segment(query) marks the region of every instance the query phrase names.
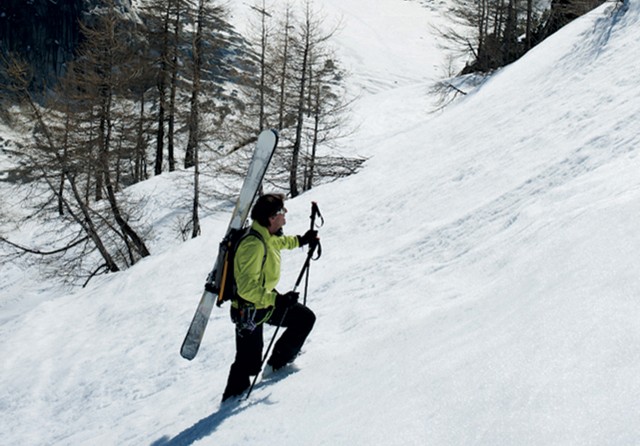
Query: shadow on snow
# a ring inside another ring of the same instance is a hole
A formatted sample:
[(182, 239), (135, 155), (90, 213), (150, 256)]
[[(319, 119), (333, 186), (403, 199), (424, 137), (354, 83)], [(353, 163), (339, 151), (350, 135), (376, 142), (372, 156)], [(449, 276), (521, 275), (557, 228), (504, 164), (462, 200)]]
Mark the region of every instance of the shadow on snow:
[(172, 438), (165, 436), (151, 443), (151, 446), (183, 446), (190, 445), (214, 433), (221, 424), (228, 418), (244, 411), (252, 406), (265, 402), (269, 397), (251, 402), (243, 405), (243, 401), (233, 402), (229, 402), (221, 405), (218, 411), (202, 419), (192, 426)]

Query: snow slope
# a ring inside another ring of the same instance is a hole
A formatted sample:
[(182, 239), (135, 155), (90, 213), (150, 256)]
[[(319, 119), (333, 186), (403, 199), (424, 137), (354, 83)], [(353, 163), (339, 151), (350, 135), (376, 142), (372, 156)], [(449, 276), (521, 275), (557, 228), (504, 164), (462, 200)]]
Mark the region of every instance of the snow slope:
[[(371, 158), (358, 175), (318, 188), (288, 203), (288, 233), (305, 230), (310, 200), (318, 201), (327, 222), (321, 231), (324, 255), (311, 266), (310, 305), (318, 315), (318, 323), (297, 363), (301, 369), (279, 381), (257, 387), (248, 402), (220, 407), (219, 402), (233, 354), (232, 328), (225, 311), (214, 311), (201, 351), (191, 363), (177, 353), (229, 215), (222, 213), (205, 220), (204, 236), (147, 259), (128, 271), (93, 281), (87, 289), (47, 301), (0, 325), (2, 374), (0, 438), (3, 444), (246, 445), (628, 445), (640, 443), (640, 280), (640, 235), (635, 227), (640, 210), (640, 84), (639, 79), (640, 1), (632, 0), (620, 11), (607, 4), (573, 23), (438, 116), (425, 114), (432, 100), (426, 94), (439, 56), (433, 51), (421, 59), (419, 52), (425, 50), (425, 21), (440, 19), (417, 3), (395, 0), (324, 0), (325, 10), (344, 17), (342, 51), (362, 96), (354, 110), (361, 130), (348, 144)], [(303, 250), (285, 254), (281, 289), (292, 285), (304, 257)]]

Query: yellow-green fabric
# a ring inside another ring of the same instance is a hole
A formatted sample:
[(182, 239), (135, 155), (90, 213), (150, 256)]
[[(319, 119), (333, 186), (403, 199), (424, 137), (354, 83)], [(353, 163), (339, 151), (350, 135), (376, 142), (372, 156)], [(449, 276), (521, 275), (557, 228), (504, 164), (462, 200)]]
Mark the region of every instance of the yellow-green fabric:
[[(293, 249), (299, 246), (298, 238), (294, 236), (280, 235), (271, 235), (265, 227), (254, 221), (251, 227), (262, 236), (264, 243), (255, 236), (249, 236), (243, 239), (237, 249), (234, 261), (234, 274), (238, 294), (241, 298), (254, 304), (257, 309), (264, 309), (275, 305), (276, 292), (274, 290), (280, 279), (281, 256), (280, 251), (284, 249)], [(265, 244), (267, 252), (263, 268), (263, 262), (265, 251)]]

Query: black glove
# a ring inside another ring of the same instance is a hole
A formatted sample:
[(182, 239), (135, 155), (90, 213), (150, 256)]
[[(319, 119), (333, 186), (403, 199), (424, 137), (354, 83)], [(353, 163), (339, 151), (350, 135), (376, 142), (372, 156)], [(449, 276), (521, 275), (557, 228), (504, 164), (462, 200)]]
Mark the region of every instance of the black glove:
[(289, 308), (297, 302), (299, 297), (299, 293), (294, 291), (290, 291), (284, 294), (277, 294), (276, 297), (275, 306), (278, 308)]
[(302, 236), (298, 235), (299, 246), (301, 247), (308, 244), (316, 242), (318, 239), (318, 232), (319, 231), (310, 229), (303, 235)]

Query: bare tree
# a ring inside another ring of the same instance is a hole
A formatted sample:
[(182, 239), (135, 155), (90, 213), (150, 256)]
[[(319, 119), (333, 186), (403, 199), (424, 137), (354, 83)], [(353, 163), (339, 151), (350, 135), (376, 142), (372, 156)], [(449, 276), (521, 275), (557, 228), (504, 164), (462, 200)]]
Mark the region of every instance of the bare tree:
[(304, 158), (303, 190), (306, 191), (312, 188), (317, 178), (328, 178), (345, 176), (354, 172), (362, 163), (365, 159), (354, 157), (336, 156), (319, 158), (319, 146), (330, 147), (338, 140), (350, 134), (351, 130), (348, 124), (348, 119), (352, 101), (347, 99), (342, 83), (345, 74), (337, 65), (335, 57), (330, 53), (322, 53), (318, 61), (318, 68), (315, 73), (310, 89), (308, 113), (312, 123), (308, 126), (306, 139), (308, 148)]
[(177, 108), (176, 95), (178, 87), (178, 78), (179, 50), (181, 43), (181, 36), (183, 4), (183, 0), (174, 0), (174, 17), (172, 29), (172, 44), (170, 48), (171, 57), (170, 62), (170, 88), (167, 126), (168, 124), (167, 145), (168, 163), (170, 172), (175, 171), (175, 131)]
[[(149, 41), (154, 42), (160, 42), (160, 48), (151, 48), (158, 51), (157, 60), (157, 78), (156, 82), (157, 96), (157, 113), (156, 120), (157, 124), (156, 145), (154, 168), (154, 175), (162, 174), (165, 149), (165, 138), (169, 138), (169, 151), (168, 158), (170, 167), (175, 164), (172, 158), (173, 142), (173, 114), (175, 94), (175, 83), (177, 79), (177, 49), (179, 38), (181, 0), (154, 0), (142, 9), (148, 13), (149, 23)], [(165, 134), (167, 123), (170, 127), (169, 136)], [(157, 11), (162, 11), (162, 16), (158, 15)]]
[[(106, 245), (98, 229), (99, 224), (95, 221), (94, 214), (80, 192), (75, 173), (74, 165), (67, 157), (69, 151), (67, 146), (59, 146), (44, 116), (41, 108), (34, 100), (28, 88), (30, 81), (30, 75), (26, 64), (16, 60), (8, 61), (7, 70), (13, 82), (12, 88), (17, 94), (19, 99), (24, 101), (37, 128), (43, 139), (40, 144), (37, 140), (33, 153), (27, 152), (22, 154), (28, 158), (32, 171), (36, 172), (39, 178), (57, 198), (59, 215), (69, 215), (73, 221), (81, 227), (86, 236), (77, 243), (83, 243), (90, 239), (104, 261), (103, 265), (109, 271), (114, 272), (120, 269)], [(75, 246), (76, 242), (61, 248), (50, 251), (44, 251), (22, 247), (3, 238), (3, 241), (24, 252), (41, 255), (51, 255), (60, 252), (65, 252)], [(65, 198), (64, 189), (65, 182), (72, 193), (73, 204)], [(66, 127), (63, 131), (63, 142), (69, 142), (66, 138), (70, 128)], [(59, 175), (61, 179), (59, 185), (52, 179)], [(69, 120), (64, 120), (68, 126)]]
[(287, 3), (285, 9), (283, 17), (285, 17), (281, 25), (282, 33), (281, 32), (282, 39), (281, 43), (282, 53), (280, 64), (279, 81), (278, 112), (278, 120), (277, 129), (282, 130), (285, 126), (285, 120), (287, 105), (286, 99), (287, 83), (287, 79), (289, 79), (289, 48), (291, 40), (290, 32), (293, 28), (292, 21), (292, 9), (290, 3)]
[[(93, 98), (98, 122), (98, 154), (96, 166), (99, 178), (103, 180), (112, 214), (122, 233), (127, 246), (134, 250), (137, 256), (144, 257), (149, 255), (148, 249), (140, 236), (129, 224), (118, 203), (116, 192), (117, 184), (113, 181), (111, 171), (112, 158), (114, 121), (117, 117), (114, 109), (114, 104), (118, 90), (122, 90), (129, 81), (130, 71), (126, 64), (131, 54), (126, 43), (118, 38), (117, 31), (121, 20), (117, 13), (112, 0), (107, 0), (108, 7), (105, 13), (97, 17), (97, 26), (93, 28), (83, 27), (83, 31), (87, 40), (85, 45), (81, 50), (81, 55), (83, 75), (82, 79), (87, 87), (94, 87), (90, 91), (95, 91), (97, 95)], [(133, 254), (131, 258), (135, 261)]]
[[(188, 133), (185, 155), (185, 168), (194, 167), (194, 173), (191, 227), (191, 236), (195, 237), (200, 234), (198, 210), (200, 206), (200, 182), (202, 155), (224, 156), (223, 148), (225, 143), (232, 144), (236, 141), (247, 141), (246, 130), (235, 118), (235, 112), (239, 104), (236, 93), (232, 88), (239, 79), (246, 78), (246, 61), (243, 47), (245, 43), (241, 36), (237, 35), (227, 20), (227, 11), (224, 6), (215, 2), (198, 0), (191, 9), (192, 24), (192, 38), (191, 49), (185, 57), (184, 67), (191, 67), (185, 74), (186, 79), (185, 84), (189, 86), (188, 116), (186, 125)], [(217, 175), (220, 168), (209, 165), (207, 175)]]
[[(98, 252), (102, 260), (101, 266), (92, 269), (89, 277), (101, 270), (115, 272), (150, 254), (143, 238), (131, 223), (131, 213), (124, 204), (123, 196), (118, 193), (121, 164), (132, 147), (126, 143), (127, 122), (134, 120), (127, 112), (130, 108), (123, 105), (136, 78), (136, 67), (131, 64), (133, 58), (130, 50), (131, 36), (128, 28), (119, 15), (112, 1), (108, 0), (103, 8), (82, 27), (85, 38), (76, 61), (69, 65), (66, 76), (61, 80), (58, 90), (50, 94), (52, 101), (43, 108), (32, 99), (24, 73), (18, 64), (13, 65), (15, 89), (29, 111), (34, 126), (33, 141), (24, 154), (33, 172), (39, 172), (38, 180), (51, 191), (57, 202), (56, 211), (69, 225), (60, 229), (66, 235), (78, 227), (84, 236), (73, 237), (74, 241), (65, 248), (50, 250), (31, 250), (45, 254), (65, 252), (67, 260), (72, 250), (71, 265), (83, 269), (87, 259), (93, 259), (93, 252)], [(95, 200), (90, 193), (91, 188), (96, 192)]]
[[(313, 115), (314, 106), (318, 114), (322, 109), (318, 106), (319, 102), (315, 104), (309, 99), (313, 96), (311, 92), (315, 89), (319, 92), (322, 88), (315, 83), (314, 73), (324, 61), (322, 55), (325, 51), (324, 46), (333, 36), (338, 27), (328, 31), (324, 31), (322, 26), (323, 20), (313, 9), (311, 0), (306, 0), (304, 15), (298, 30), (298, 38), (294, 47), (296, 66), (297, 101), (295, 113), (296, 120), (289, 175), (289, 192), (293, 198), (299, 194), (298, 184), (299, 164), (303, 140), (303, 133), (305, 125), (305, 117)], [(317, 146), (317, 139), (313, 151)], [(318, 95), (318, 100), (322, 96)]]
[[(279, 184), (293, 196), (312, 187), (317, 176), (332, 171), (329, 167), (318, 172), (316, 162), (321, 146), (327, 147), (330, 140), (345, 133), (346, 124), (345, 119), (349, 101), (345, 100), (343, 85), (344, 73), (339, 70), (337, 61), (327, 45), (340, 25), (326, 30), (326, 17), (314, 10), (312, 1), (308, 0), (302, 6), (299, 20), (291, 3), (286, 3), (280, 13), (269, 8), (264, 1), (252, 7), (260, 19), (253, 24), (255, 37), (253, 41), (259, 68), (255, 84), (249, 84), (246, 94), (248, 98), (256, 98), (251, 103), (260, 104), (260, 109), (248, 119), (264, 126), (275, 126), (281, 133), (279, 149), (271, 169), (275, 181), (279, 183), (285, 175), (287, 186)], [(340, 163), (342, 157), (324, 158), (323, 166)]]
[(196, 29), (193, 38), (192, 50), (193, 52), (193, 63), (192, 86), (190, 105), (190, 115), (188, 121), (189, 133), (185, 159), (185, 168), (194, 166), (194, 190), (192, 210), (192, 238), (197, 237), (201, 232), (199, 216), (199, 200), (200, 188), (199, 179), (200, 171), (198, 149), (200, 124), (199, 101), (199, 97), (201, 93), (202, 48), (203, 30), (203, 25), (205, 10), (205, 4), (204, 0), (199, 0), (196, 19)]

